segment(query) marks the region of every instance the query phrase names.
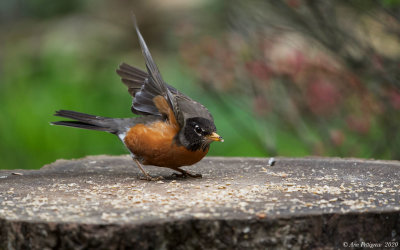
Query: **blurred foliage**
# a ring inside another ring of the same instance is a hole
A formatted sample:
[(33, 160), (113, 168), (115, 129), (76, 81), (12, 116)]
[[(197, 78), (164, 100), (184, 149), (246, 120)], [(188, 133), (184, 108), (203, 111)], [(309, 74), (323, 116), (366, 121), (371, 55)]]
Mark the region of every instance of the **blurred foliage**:
[(67, 109), (110, 117), (129, 117), (131, 98), (115, 73), (116, 66), (122, 61), (144, 68), (144, 64), (130, 19), (132, 10), (136, 13), (142, 31), (166, 81), (207, 106), (214, 116), (219, 133), (224, 137), (225, 143), (213, 143), (209, 155), (236, 156), (266, 156), (271, 155), (294, 156), (314, 155), (400, 159), (399, 150), (400, 137), (396, 132), (400, 122), (399, 55), (399, 14), (400, 0), (371, 1), (314, 1), (310, 0), (250, 1), (158, 1), (92, 1), (43, 0), (19, 1), (5, 0), (0, 3), (0, 146), (1, 168), (38, 168), (59, 158), (76, 158), (91, 154), (122, 154), (127, 153), (122, 145), (112, 134), (50, 126), (48, 122), (58, 120), (51, 115), (58, 109)]
[[(224, 9), (226, 21), (231, 28), (213, 37), (198, 32), (193, 28), (182, 34), (181, 54), (185, 61), (202, 81), (202, 85), (216, 96), (222, 106), (229, 110), (243, 109), (249, 111), (262, 126), (254, 133), (254, 127), (241, 119), (234, 121), (237, 127), (248, 134), (253, 133), (268, 154), (291, 155), (300, 148), (302, 153), (316, 155), (367, 157), (400, 159), (400, 152), (396, 149), (400, 143), (400, 137), (395, 131), (400, 125), (399, 113), (400, 107), (400, 70), (400, 48), (399, 43), (400, 27), (398, 10), (400, 1), (337, 1), (288, 0), (284, 1), (231, 1)], [(234, 101), (226, 96), (235, 96)], [(193, 41), (198, 41), (193, 47)]]

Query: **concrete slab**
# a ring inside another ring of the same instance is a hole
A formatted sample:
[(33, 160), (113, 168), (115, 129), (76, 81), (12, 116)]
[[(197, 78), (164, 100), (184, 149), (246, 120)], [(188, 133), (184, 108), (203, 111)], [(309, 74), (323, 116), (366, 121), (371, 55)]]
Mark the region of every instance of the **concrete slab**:
[(163, 175), (164, 180), (156, 182), (140, 180), (141, 173), (128, 156), (91, 156), (76, 160), (59, 160), (38, 170), (24, 170), (0, 171), (0, 248), (59, 249), (83, 248), (88, 249), (121, 249), (130, 247), (144, 249), (218, 249), (222, 248), (237, 249), (263, 249), (267, 247), (290, 248), (340, 248), (352, 244), (383, 244), (396, 249), (400, 241), (400, 161), (372, 161), (356, 159), (322, 158), (277, 158), (271, 167), (266, 158), (227, 158), (209, 157), (194, 166), (185, 168), (190, 171), (203, 174), (203, 179), (183, 179), (171, 177), (172, 170), (150, 166), (145, 168), (154, 176)]

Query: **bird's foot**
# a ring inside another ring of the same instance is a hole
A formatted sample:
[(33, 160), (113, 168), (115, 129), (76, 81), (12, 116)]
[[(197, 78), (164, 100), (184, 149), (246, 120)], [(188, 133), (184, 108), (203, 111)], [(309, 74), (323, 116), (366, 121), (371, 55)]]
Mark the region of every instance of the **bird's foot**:
[(180, 169), (176, 170), (180, 172), (180, 174), (174, 173), (173, 172), (172, 177), (183, 178), (187, 178), (188, 176), (194, 178), (202, 178), (202, 175), (200, 174), (193, 174), (187, 171)]
[(143, 168), (140, 162), (134, 157), (132, 157), (135, 162), (136, 162), (138, 167), (142, 172), (145, 175), (139, 178), (142, 180), (153, 181), (159, 181), (165, 179), (161, 176), (157, 177), (153, 177), (149, 175), (150, 174), (146, 172)]

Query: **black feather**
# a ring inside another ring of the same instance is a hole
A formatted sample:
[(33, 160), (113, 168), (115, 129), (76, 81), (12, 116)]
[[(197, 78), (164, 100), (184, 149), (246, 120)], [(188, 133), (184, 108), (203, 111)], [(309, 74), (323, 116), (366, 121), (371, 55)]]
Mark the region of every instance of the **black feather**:
[(111, 133), (115, 133), (115, 131), (109, 128), (100, 127), (95, 125), (92, 125), (87, 123), (76, 121), (59, 121), (55, 122), (51, 122), (52, 125), (57, 125), (71, 127), (79, 128), (83, 129), (94, 130), (102, 131)]
[(136, 31), (142, 51), (142, 53), (144, 57), (146, 62), (146, 66), (147, 70), (153, 81), (153, 83), (156, 87), (161, 93), (159, 94), (166, 94), (168, 91), (167, 87), (165, 86), (165, 82), (164, 82), (156, 64), (153, 59), (151, 54), (138, 28), (135, 16), (133, 16), (134, 28), (135, 26)]
[(68, 118), (76, 121), (60, 121), (50, 123), (56, 125), (66, 126), (87, 129), (96, 130), (108, 132), (113, 133), (118, 133), (118, 126), (116, 126), (115, 122), (110, 118), (92, 115), (87, 114), (74, 111), (64, 110), (56, 111), (54, 115), (59, 117)]
[[(143, 86), (140, 91), (135, 94), (135, 98), (133, 101), (133, 109), (137, 109), (135, 103), (137, 99), (141, 94), (146, 92), (151, 94), (154, 97), (161, 95), (166, 99), (174, 113), (176, 113), (178, 109), (176, 107), (176, 102), (173, 95), (167, 85), (162, 78), (161, 73), (160, 73), (156, 64), (153, 59), (151, 54), (143, 38), (137, 25), (135, 16), (133, 16), (133, 20), (136, 31), (142, 51), (142, 53), (145, 59), (146, 66), (149, 76), (149, 77)], [(143, 112), (146, 113), (150, 113), (150, 111), (154, 109), (143, 106), (143, 110), (139, 110), (139, 113)], [(159, 116), (159, 111), (155, 114)]]
[(143, 78), (147, 78), (148, 77), (148, 73), (142, 70), (135, 67), (129, 65), (125, 63), (122, 63), (120, 66), (120, 70), (124, 72), (128, 73), (134, 76), (139, 76)]

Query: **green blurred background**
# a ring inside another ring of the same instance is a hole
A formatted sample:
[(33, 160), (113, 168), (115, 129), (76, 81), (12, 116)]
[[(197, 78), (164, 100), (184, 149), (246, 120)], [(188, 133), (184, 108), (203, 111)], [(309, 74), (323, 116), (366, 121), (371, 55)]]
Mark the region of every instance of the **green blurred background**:
[(228, 156), (303, 156), (312, 155), (392, 159), (400, 159), (399, 113), (400, 107), (400, 0), (305, 1), (301, 0), (247, 1), (175, 0), (171, 1), (79, 0), (1, 0), (0, 8), (0, 168), (39, 168), (60, 158), (68, 159), (97, 154), (123, 154), (128, 153), (115, 136), (106, 133), (51, 126), (48, 122), (58, 120), (51, 115), (58, 109), (67, 109), (109, 117), (130, 117), (131, 98), (115, 72), (119, 63), (123, 62), (145, 68), (131, 19), (132, 11), (136, 14), (140, 28), (166, 81), (207, 106), (213, 114), (220, 135), (224, 136), (225, 142), (212, 144), (209, 155)]

